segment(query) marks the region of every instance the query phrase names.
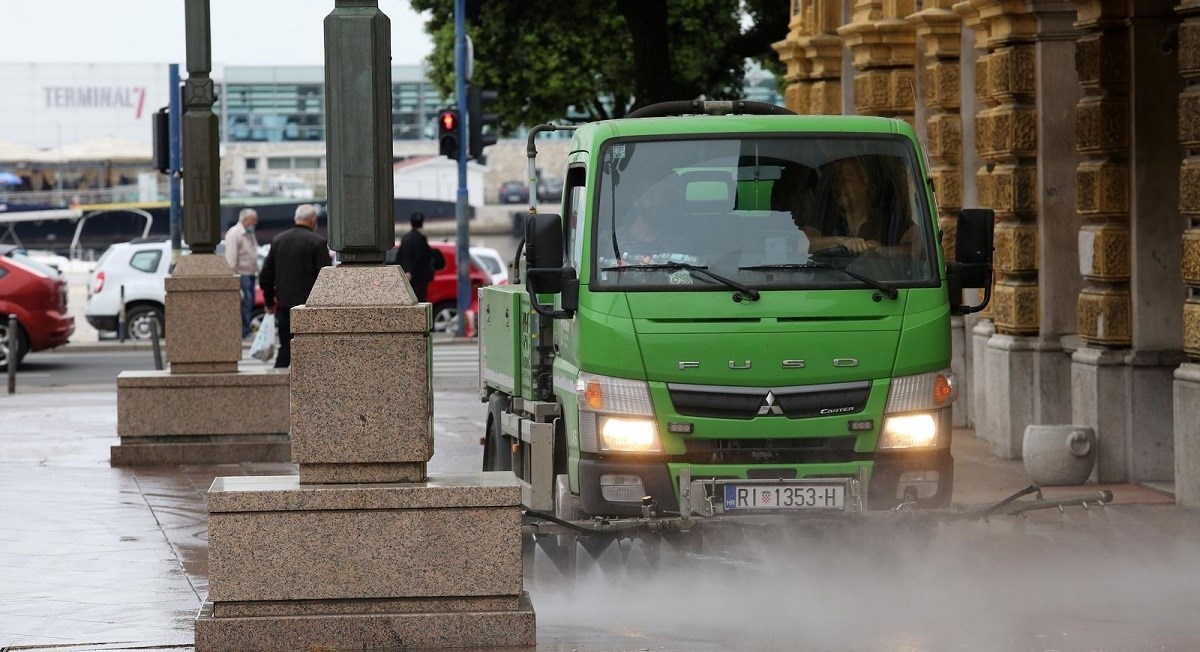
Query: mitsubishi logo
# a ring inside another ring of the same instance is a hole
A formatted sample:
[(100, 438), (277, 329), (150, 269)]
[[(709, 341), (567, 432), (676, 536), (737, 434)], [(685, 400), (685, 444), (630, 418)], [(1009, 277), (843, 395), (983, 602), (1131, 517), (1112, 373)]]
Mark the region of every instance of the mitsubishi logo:
[(780, 406), (776, 404), (773, 392), (769, 391), (768, 392), (763, 403), (758, 410), (757, 415), (767, 415), (769, 414), (783, 415), (783, 412)]

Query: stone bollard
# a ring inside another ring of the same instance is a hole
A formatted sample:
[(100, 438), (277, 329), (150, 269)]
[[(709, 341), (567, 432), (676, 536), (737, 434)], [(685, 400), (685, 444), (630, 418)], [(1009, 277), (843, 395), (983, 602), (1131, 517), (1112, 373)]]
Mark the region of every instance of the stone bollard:
[(1090, 476), (1097, 459), (1096, 433), (1092, 428), (1072, 425), (1030, 425), (1025, 430), (1023, 442), (1023, 457), (1026, 470), (1035, 484), (1047, 486), (1062, 485), (1076, 485), (1085, 483)]

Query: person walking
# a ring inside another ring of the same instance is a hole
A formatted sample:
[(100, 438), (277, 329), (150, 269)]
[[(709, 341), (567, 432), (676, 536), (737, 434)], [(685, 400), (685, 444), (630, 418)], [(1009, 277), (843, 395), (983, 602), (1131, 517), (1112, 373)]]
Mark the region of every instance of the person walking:
[(251, 313), (253, 309), (255, 296), (255, 287), (258, 271), (257, 259), (258, 243), (254, 232), (258, 219), (256, 211), (247, 207), (240, 212), (238, 221), (224, 235), (224, 256), (231, 269), (239, 276), (241, 296), (242, 338), (245, 339), (251, 336)]
[(423, 226), (425, 217), (423, 213), (416, 212), (411, 215), (410, 220), (411, 230), (402, 237), (397, 256), (397, 262), (402, 266), (419, 302), (425, 302), (428, 287), (434, 276), (433, 254), (427, 238), (420, 230)]
[(275, 368), (285, 368), (290, 366), (290, 309), (305, 303), (322, 267), (330, 265), (331, 261), (326, 238), (315, 232), (319, 216), (316, 207), (310, 204), (304, 204), (297, 207), (294, 218), (295, 226), (275, 237), (265, 261), (260, 279), (267, 310), (276, 316), (280, 339), (280, 346), (275, 363)]

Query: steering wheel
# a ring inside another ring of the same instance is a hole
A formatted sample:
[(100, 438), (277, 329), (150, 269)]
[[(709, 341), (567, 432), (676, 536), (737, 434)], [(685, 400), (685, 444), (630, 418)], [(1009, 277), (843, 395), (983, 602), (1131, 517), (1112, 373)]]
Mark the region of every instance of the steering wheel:
[(810, 252), (810, 256), (817, 257), (852, 258), (856, 256), (844, 245), (837, 245), (835, 246), (826, 248)]

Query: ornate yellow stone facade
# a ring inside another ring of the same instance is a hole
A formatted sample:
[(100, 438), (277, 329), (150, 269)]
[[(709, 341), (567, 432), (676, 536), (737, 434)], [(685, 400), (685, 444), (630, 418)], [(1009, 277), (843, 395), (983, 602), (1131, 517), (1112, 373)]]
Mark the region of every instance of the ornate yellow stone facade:
[[(923, 107), (925, 142), (946, 255), (953, 256), (955, 218), (964, 201), (964, 174), (975, 175), (978, 205), (996, 210), (995, 288), (989, 312), (999, 333), (1030, 335), (1039, 333), (1039, 180), (1039, 147), (1039, 130), (1051, 127), (1038, 121), (1062, 119), (1038, 114), (1038, 21), (1033, 0), (853, 0), (844, 16), (842, 0), (791, 0), (789, 34), (774, 47), (788, 67), (787, 106), (802, 113), (841, 113), (842, 82), (854, 84), (855, 112), (913, 120)], [(1078, 332), (1088, 344), (1116, 347), (1131, 346), (1132, 202), (1130, 152), (1132, 144), (1130, 23), (1137, 0), (1072, 0), (1076, 13), (1075, 71), (1083, 92), (1074, 116), (1074, 143), (1080, 156), (1075, 175), (1075, 207), (1083, 223), (1078, 232), (1079, 274), (1085, 280), (1075, 310)], [(1200, 0), (1181, 0), (1175, 10), (1179, 16), (1178, 53), (1183, 89), (1178, 98), (1179, 141), (1184, 151), (1179, 184), (1182, 248), (1181, 272), (1189, 293), (1184, 310), (1185, 350), (1200, 361)], [(979, 55), (975, 64), (974, 112), (975, 143), (964, 143), (962, 81), (961, 30), (973, 29)], [(963, 170), (964, 148), (973, 147), (982, 160), (978, 169)], [(841, 71), (842, 49), (850, 50), (855, 70)]]
[(855, 109), (858, 114), (889, 116), (914, 122), (915, 96), (914, 66), (916, 57), (916, 34), (915, 25), (906, 20), (915, 10), (915, 0), (856, 0), (853, 7), (852, 21), (837, 28), (837, 32), (853, 54), (854, 67)]
[(976, 67), (975, 93), (983, 108), (975, 115), (976, 149), (985, 163), (976, 171), (979, 205), (994, 208), (997, 217), (995, 271), (996, 278), (990, 315), (999, 333), (1033, 336), (1039, 332), (1037, 244), (1038, 181), (1036, 91), (1036, 21), (1024, 0), (971, 0), (955, 4), (953, 9), (976, 34), (976, 46), (981, 51)]
[(921, 11), (908, 16), (907, 20), (915, 26), (918, 50), (924, 54), (927, 61), (924, 72), (924, 102), (930, 113), (926, 125), (927, 133), (926, 144), (931, 163), (930, 175), (938, 208), (938, 217), (945, 257), (949, 260), (954, 258), (956, 235), (956, 217), (963, 204), (962, 193), (962, 131), (960, 110), (961, 102), (960, 84), (961, 20), (951, 9), (954, 0), (929, 0)]
[(1075, 139), (1077, 151), (1086, 158), (1077, 168), (1076, 212), (1089, 222), (1082, 227), (1079, 236), (1080, 270), (1086, 284), (1077, 301), (1077, 325), (1081, 338), (1090, 344), (1117, 347), (1129, 346), (1132, 342), (1130, 279), (1129, 182), (1129, 36), (1127, 4), (1101, 0), (1075, 0), (1078, 18), (1075, 26), (1081, 35), (1077, 41), (1075, 68), (1085, 95), (1077, 105)]
[(1179, 31), (1179, 67), (1185, 86), (1179, 100), (1179, 140), (1186, 154), (1180, 169), (1180, 211), (1188, 227), (1183, 236), (1182, 274), (1189, 296), (1184, 307), (1184, 350), (1195, 361), (1200, 361), (1200, 0), (1185, 0), (1176, 10), (1182, 20)]
[(842, 42), (835, 32), (841, 21), (840, 0), (790, 0), (791, 16), (788, 36), (772, 46), (787, 66), (786, 79), (789, 83), (785, 91), (785, 103), (789, 109), (801, 114), (841, 114), (841, 62)]

